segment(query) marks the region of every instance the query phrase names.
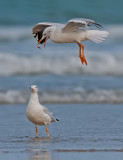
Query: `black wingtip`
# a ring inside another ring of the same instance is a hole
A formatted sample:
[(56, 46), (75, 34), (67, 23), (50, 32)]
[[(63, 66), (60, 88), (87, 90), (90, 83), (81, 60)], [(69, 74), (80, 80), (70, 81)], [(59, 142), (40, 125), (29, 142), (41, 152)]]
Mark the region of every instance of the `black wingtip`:
[(101, 24), (95, 23), (95, 26), (100, 29), (103, 29), (103, 26)]
[(100, 29), (103, 29), (103, 26), (102, 25), (95, 22), (92, 23), (91, 21), (88, 25), (89, 26), (95, 26)]
[(57, 118), (56, 121), (59, 121)]

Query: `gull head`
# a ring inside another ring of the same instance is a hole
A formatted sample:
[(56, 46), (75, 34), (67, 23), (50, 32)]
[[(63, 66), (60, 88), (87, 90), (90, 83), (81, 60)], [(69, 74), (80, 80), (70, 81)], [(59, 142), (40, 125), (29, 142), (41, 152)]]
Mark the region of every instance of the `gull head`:
[(38, 91), (38, 87), (36, 85), (32, 85), (30, 88), (32, 93), (37, 93)]
[(53, 29), (52, 27), (47, 27), (43, 32), (42, 37), (39, 41), (38, 44), (44, 42), (44, 48), (45, 46), (45, 45), (48, 39), (50, 38), (51, 34), (51, 33)]
[(45, 39), (49, 39), (51, 35), (52, 29), (52, 27), (48, 27), (43, 31), (43, 35), (42, 39), (47, 38)]

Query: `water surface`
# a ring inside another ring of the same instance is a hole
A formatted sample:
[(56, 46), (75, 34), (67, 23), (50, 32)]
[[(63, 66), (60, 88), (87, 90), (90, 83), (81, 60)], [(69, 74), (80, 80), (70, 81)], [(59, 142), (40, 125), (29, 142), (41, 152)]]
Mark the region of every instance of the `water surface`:
[(49, 125), (50, 139), (48, 138), (44, 127), (38, 127), (38, 136), (39, 137), (35, 138), (35, 129), (34, 125), (29, 122), (26, 117), (25, 113), (26, 105), (1, 105), (0, 108), (0, 150), (2, 159), (16, 159), (14, 158), (23, 159), (42, 159), (43, 156), (45, 160), (46, 159), (66, 159), (67, 157), (72, 160), (76, 158), (79, 159), (85, 158), (83, 159), (109, 159), (114, 158), (123, 159), (123, 151), (122, 147), (123, 141), (122, 135), (123, 131), (122, 124), (123, 126), (123, 118), (122, 114), (123, 110), (122, 103), (121, 105), (99, 104), (95, 105), (85, 104), (60, 104), (50, 105), (46, 105), (52, 113), (53, 112), (55, 117), (59, 119), (60, 121), (51, 125)]

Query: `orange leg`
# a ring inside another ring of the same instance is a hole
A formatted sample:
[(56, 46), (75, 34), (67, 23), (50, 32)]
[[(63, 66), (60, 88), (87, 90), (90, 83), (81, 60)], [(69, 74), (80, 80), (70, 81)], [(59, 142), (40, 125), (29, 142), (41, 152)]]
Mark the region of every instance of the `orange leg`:
[(81, 46), (78, 42), (79, 48), (79, 55), (81, 61)]
[(37, 125), (35, 126), (36, 130), (36, 136), (37, 138), (38, 128), (37, 130)]
[[(77, 43), (79, 46), (79, 56), (82, 63), (83, 65), (84, 61), (87, 66), (87, 62), (86, 59), (84, 55), (84, 46), (80, 43), (77, 42)], [(82, 56), (81, 53), (81, 46), (82, 48)]]
[(48, 128), (46, 124), (46, 130), (48, 137), (50, 137), (49, 134)]

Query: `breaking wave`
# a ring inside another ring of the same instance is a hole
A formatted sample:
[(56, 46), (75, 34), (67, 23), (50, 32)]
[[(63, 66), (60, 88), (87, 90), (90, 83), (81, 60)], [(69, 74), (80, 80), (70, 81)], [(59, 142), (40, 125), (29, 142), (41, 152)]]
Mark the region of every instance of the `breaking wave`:
[(20, 75), (28, 75), (35, 74), (39, 75), (44, 74), (57, 74), (61, 75), (68, 74), (76, 74), (105, 75), (118, 75), (122, 76), (123, 74), (123, 54), (116, 55), (112, 55), (107, 53), (98, 54), (94, 55), (92, 52), (92, 54), (88, 54), (87, 53), (88, 57), (86, 57), (88, 62), (88, 66), (84, 65), (82, 65), (80, 60), (78, 56), (68, 56), (69, 54), (66, 56), (58, 57), (60, 56), (44, 56), (46, 57), (39, 56), (33, 55), (35, 56), (22, 56), (14, 54), (0, 53), (0, 76)]
[(34, 36), (32, 36), (32, 31), (31, 27), (0, 27), (0, 41), (6, 41), (21, 40), (28, 39)]
[(123, 25), (110, 25), (108, 26), (107, 27), (107, 28), (110, 34), (110, 40), (113, 41), (117, 42), (118, 43), (122, 43), (123, 41)]
[[(99, 90), (92, 91), (72, 92), (64, 92), (66, 93), (60, 92), (45, 92), (39, 93), (39, 98), (41, 103), (123, 103), (123, 90), (104, 90), (99, 89)], [(29, 99), (29, 93), (25, 92), (27, 91), (7, 90), (9, 91), (0, 92), (0, 104), (27, 104)]]

